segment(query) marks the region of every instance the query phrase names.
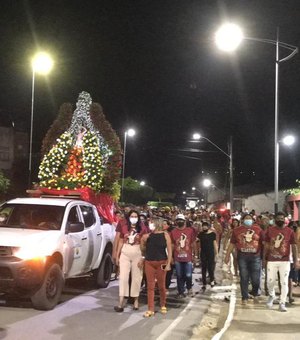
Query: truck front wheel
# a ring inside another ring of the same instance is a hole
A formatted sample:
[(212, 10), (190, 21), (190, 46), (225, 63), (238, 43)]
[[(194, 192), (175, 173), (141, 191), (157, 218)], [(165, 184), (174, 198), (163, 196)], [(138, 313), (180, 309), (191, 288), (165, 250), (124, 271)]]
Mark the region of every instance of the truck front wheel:
[(63, 288), (64, 282), (62, 271), (59, 265), (55, 263), (51, 263), (46, 270), (44, 280), (42, 285), (39, 289), (31, 298), (32, 303), (35, 309), (42, 310), (51, 310), (56, 306), (59, 301), (61, 294)]
[(110, 253), (105, 253), (98, 269), (94, 273), (96, 283), (97, 287), (102, 288), (106, 288), (109, 284), (111, 277), (113, 267), (112, 262), (112, 258)]

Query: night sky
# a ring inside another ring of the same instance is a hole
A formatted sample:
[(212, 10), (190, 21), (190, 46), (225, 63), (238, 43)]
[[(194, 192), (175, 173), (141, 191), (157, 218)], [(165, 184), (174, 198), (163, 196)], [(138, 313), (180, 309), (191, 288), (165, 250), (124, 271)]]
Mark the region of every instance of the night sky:
[[(3, 0), (0, 4), (1, 35), (0, 40), (1, 51), (0, 58), (0, 99), (1, 121), (7, 125), (14, 121), (16, 129), (29, 131), (31, 96), (31, 77), (30, 58), (37, 49), (49, 50), (55, 60), (54, 69), (47, 79), (37, 76), (35, 90), (34, 150), (39, 151), (42, 139), (56, 116), (62, 102), (76, 103), (79, 92), (84, 90), (90, 93), (94, 101), (102, 105), (107, 118), (122, 140), (126, 129), (133, 126), (138, 132), (132, 141), (128, 139), (126, 154), (126, 175), (146, 182), (157, 190), (177, 192), (200, 186), (201, 177), (209, 176), (220, 189), (228, 183), (228, 158), (205, 141), (196, 144), (190, 142), (192, 133), (198, 131), (227, 151), (228, 136), (233, 135), (234, 177), (235, 184), (258, 182), (273, 186), (274, 160), (274, 122), (275, 46), (246, 40), (235, 53), (229, 55), (216, 49), (213, 35), (223, 21), (232, 21), (241, 25), (246, 36), (258, 38), (276, 39), (276, 28), (280, 27), (280, 40), (300, 47), (300, 0), (290, 1), (247, 0), (231, 1), (153, 0), (99, 1), (83, 0), (63, 1), (17, 1)], [(296, 178), (300, 178), (300, 57), (298, 53), (293, 59), (280, 65), (280, 91), (279, 136), (292, 132), (299, 138), (298, 143), (289, 149), (280, 148), (280, 186), (294, 185)], [(281, 57), (287, 52), (281, 49)]]

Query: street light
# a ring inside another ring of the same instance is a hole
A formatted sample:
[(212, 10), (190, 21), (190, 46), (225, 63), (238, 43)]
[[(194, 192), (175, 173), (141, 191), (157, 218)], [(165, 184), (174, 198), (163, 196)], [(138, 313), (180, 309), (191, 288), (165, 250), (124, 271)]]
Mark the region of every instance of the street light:
[(140, 184), (141, 186), (145, 186), (146, 185), (145, 181), (141, 181)]
[(287, 145), (285, 146), (290, 146), (294, 144), (295, 142), (295, 137), (291, 135), (289, 135), (285, 136), (282, 140), (283, 144)]
[(123, 158), (122, 175), (121, 192), (121, 201), (123, 201), (123, 194), (124, 186), (125, 170), (126, 152), (126, 148), (127, 136), (132, 137), (135, 135), (135, 130), (131, 128), (127, 130), (126, 130), (124, 134), (124, 153)]
[(31, 187), (32, 165), (32, 149), (33, 133), (33, 129), (34, 107), (34, 100), (35, 78), (35, 74), (39, 74), (46, 75), (50, 72), (53, 66), (53, 61), (52, 59), (47, 53), (43, 52), (38, 52), (33, 58), (31, 62), (32, 70), (32, 86), (31, 109), (31, 116), (30, 129), (29, 152), (29, 163), (28, 168), (29, 172), (28, 177), (28, 186)]
[[(225, 51), (233, 51), (243, 40), (247, 40), (260, 42), (274, 45), (276, 46), (275, 69), (275, 109), (274, 116), (275, 114), (274, 133), (274, 188), (275, 196), (274, 209), (275, 213), (278, 212), (278, 188), (279, 166), (279, 152), (278, 129), (279, 101), (278, 89), (279, 69), (279, 64), (292, 58), (296, 54), (298, 53), (298, 47), (279, 41), (279, 30), (277, 27), (277, 35), (276, 40), (245, 37), (244, 37), (241, 30), (237, 25), (229, 24), (225, 24), (218, 30), (215, 37), (217, 46), (221, 49)], [(286, 49), (290, 52), (286, 57), (280, 59), (279, 54), (279, 47)], [(235, 43), (231, 42), (235, 40)]]
[[(229, 181), (230, 186), (229, 190), (230, 204), (230, 211), (233, 212), (233, 205), (234, 201), (233, 192), (233, 163), (232, 144), (232, 136), (230, 136), (229, 141), (229, 153), (226, 152), (216, 144), (213, 142), (208, 138), (203, 136), (198, 133), (194, 133), (192, 137), (194, 139), (192, 140), (198, 141), (201, 139), (205, 139), (215, 147), (229, 158), (229, 177), (230, 177)], [(209, 186), (212, 184), (210, 183), (208, 186)]]

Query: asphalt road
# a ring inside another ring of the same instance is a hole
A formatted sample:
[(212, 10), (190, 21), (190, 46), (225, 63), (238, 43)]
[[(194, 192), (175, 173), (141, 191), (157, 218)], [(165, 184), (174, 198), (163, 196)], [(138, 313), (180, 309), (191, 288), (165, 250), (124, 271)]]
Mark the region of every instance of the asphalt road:
[[(146, 294), (141, 294), (139, 311), (133, 311), (132, 306), (128, 305), (123, 313), (116, 313), (112, 308), (117, 304), (118, 296), (118, 281), (112, 281), (107, 289), (94, 290), (89, 279), (79, 279), (68, 282), (61, 302), (53, 311), (38, 311), (33, 309), (30, 302), (26, 300), (18, 300), (0, 301), (0, 339), (13, 340), (37, 340), (41, 339), (46, 340), (105, 339), (131, 340), (150, 339), (162, 340), (166, 339), (179, 340), (190, 339), (193, 334), (193, 329), (199, 325), (203, 316), (207, 311), (211, 303), (209, 291), (204, 294), (198, 294), (193, 298), (187, 298), (182, 302), (175, 298), (176, 288), (171, 289), (167, 300), (168, 312), (165, 316), (157, 312), (153, 318), (145, 319), (142, 315), (147, 310), (146, 299)], [(199, 285), (195, 280), (194, 291), (200, 291)], [(199, 278), (200, 274), (195, 274), (194, 279)]]

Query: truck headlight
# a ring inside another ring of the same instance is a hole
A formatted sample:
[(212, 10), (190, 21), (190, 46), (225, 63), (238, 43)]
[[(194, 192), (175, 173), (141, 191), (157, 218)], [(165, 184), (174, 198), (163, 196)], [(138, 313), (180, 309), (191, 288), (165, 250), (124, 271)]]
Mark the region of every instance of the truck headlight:
[(40, 260), (45, 261), (46, 257), (45, 251), (44, 251), (41, 249), (32, 248), (24, 247), (20, 247), (14, 254), (14, 256), (19, 258), (23, 260)]

